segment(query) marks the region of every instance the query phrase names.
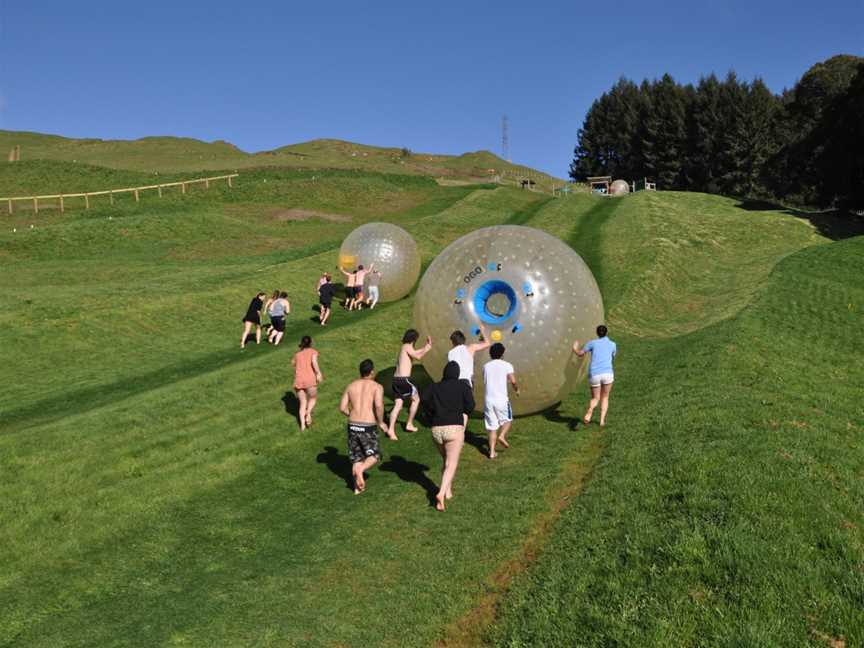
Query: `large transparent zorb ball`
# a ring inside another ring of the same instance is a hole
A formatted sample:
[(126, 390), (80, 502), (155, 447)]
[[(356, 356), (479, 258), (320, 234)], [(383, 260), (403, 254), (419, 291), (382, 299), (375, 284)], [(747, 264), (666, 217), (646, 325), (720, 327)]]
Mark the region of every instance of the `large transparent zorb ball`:
[[(518, 226), (496, 226), (478, 230), (455, 241), (438, 255), (422, 277), (415, 299), (414, 320), (421, 337), (432, 335), (434, 347), (421, 361), (434, 380), (440, 380), (451, 344), (448, 338), (454, 330), (462, 330), (470, 343), (479, 341), (481, 323), (492, 341), (500, 341), (507, 348), (503, 359), (513, 364), (522, 397), (510, 396), (515, 414), (528, 414), (543, 410), (562, 400), (585, 374), (588, 365), (572, 353), (572, 342), (577, 339), (582, 343), (597, 336), (594, 329), (605, 320), (602, 298), (592, 272), (579, 255), (559, 239), (533, 228)], [(488, 349), (475, 354), (474, 393), (478, 411), (483, 407), (483, 365), (490, 360)]]
[(416, 243), (409, 233), (401, 227), (388, 223), (376, 222), (362, 225), (351, 232), (342, 243), (339, 254), (339, 265), (347, 270), (354, 271), (359, 264), (367, 268), (374, 264), (374, 268), (381, 273), (379, 285), (380, 301), (394, 301), (402, 298), (412, 290), (419, 276), (421, 262)]

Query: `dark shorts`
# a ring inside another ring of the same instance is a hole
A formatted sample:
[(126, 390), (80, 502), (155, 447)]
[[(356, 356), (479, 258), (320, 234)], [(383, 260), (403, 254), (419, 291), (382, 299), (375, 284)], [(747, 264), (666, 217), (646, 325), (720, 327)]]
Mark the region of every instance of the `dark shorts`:
[(355, 287), (351, 286), (350, 287), (346, 286), (345, 291), (346, 297), (350, 299), (354, 297), (355, 293)]
[(392, 389), (394, 397), (394, 400), (400, 399), (407, 405), (417, 393), (417, 389), (411, 382), (409, 378), (405, 377), (394, 377), (392, 380)]
[(381, 457), (376, 425), (372, 424), (361, 424), (350, 422), (347, 425), (347, 438), (349, 459), (352, 464), (360, 462), (371, 456)]
[(331, 308), (332, 300), (330, 299), (321, 299), (320, 298), (319, 303), (322, 307), (326, 309), (330, 309)]
[(261, 325), (260, 316), (258, 313), (247, 313), (242, 321), (245, 322), (249, 322), (256, 325)]
[(271, 316), (270, 321), (271, 325), (276, 331), (281, 332), (285, 331), (285, 316)]

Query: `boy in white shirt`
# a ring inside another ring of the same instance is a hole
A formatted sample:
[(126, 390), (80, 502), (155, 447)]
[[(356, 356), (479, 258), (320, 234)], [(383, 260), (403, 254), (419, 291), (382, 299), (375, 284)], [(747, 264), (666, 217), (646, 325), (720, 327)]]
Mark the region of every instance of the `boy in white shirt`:
[(485, 364), (483, 370), (485, 390), (484, 415), (485, 425), (488, 432), (489, 454), (490, 459), (497, 458), (496, 447), (498, 441), (506, 448), (510, 448), (505, 436), (510, 432), (512, 421), (512, 410), (510, 404), (508, 392), (508, 384), (512, 384), (516, 395), (519, 396), (519, 390), (515, 375), (514, 367), (508, 362), (502, 360), (505, 350), (504, 344), (496, 343), (490, 347), (491, 361)]

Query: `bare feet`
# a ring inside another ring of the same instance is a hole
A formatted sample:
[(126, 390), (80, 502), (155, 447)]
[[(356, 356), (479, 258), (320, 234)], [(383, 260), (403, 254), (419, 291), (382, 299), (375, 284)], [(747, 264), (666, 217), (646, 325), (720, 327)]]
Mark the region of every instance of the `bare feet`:
[(412, 425), (406, 425), (405, 430), (409, 432), (417, 432), (418, 430), (418, 428), (416, 426)]
[(354, 474), (355, 481), (355, 485), (354, 494), (357, 495), (365, 491), (366, 484), (365, 483), (365, 479), (362, 471), (356, 471)]
[(312, 424), (312, 419), (311, 415), (307, 415), (306, 420), (306, 427), (310, 427)]
[(504, 436), (500, 436), (497, 441), (505, 448), (510, 448), (510, 445), (506, 440)]
[(591, 418), (590, 416), (586, 416), (582, 419), (584, 424), (586, 425), (590, 424), (591, 420)]
[(440, 492), (436, 497), (436, 510), (441, 511), (441, 512), (445, 511), (444, 497)]
[(489, 457), (489, 459), (494, 459), (498, 456), (497, 453), (494, 453), (490, 452)]
[(448, 490), (448, 491), (445, 495), (445, 499), (449, 500), (453, 499), (453, 495), (452, 490)]
[(387, 437), (391, 440), (394, 441), (398, 441), (398, 437), (395, 433), (394, 429), (390, 428), (386, 432)]

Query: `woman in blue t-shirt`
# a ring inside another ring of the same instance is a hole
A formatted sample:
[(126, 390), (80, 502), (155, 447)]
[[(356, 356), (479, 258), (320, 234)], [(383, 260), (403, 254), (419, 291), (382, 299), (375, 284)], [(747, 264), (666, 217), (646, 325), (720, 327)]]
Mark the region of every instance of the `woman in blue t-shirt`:
[(590, 423), (594, 410), (599, 402), (601, 410), (600, 417), (600, 426), (605, 426), (609, 397), (614, 381), (613, 361), (617, 352), (617, 344), (606, 336), (608, 332), (606, 325), (599, 325), (596, 330), (598, 337), (590, 341), (580, 350), (578, 340), (574, 341), (572, 349), (577, 356), (582, 357), (587, 353), (591, 353), (591, 360), (589, 370), (589, 384), (591, 391), (591, 398), (589, 406), (583, 418), (585, 424)]

